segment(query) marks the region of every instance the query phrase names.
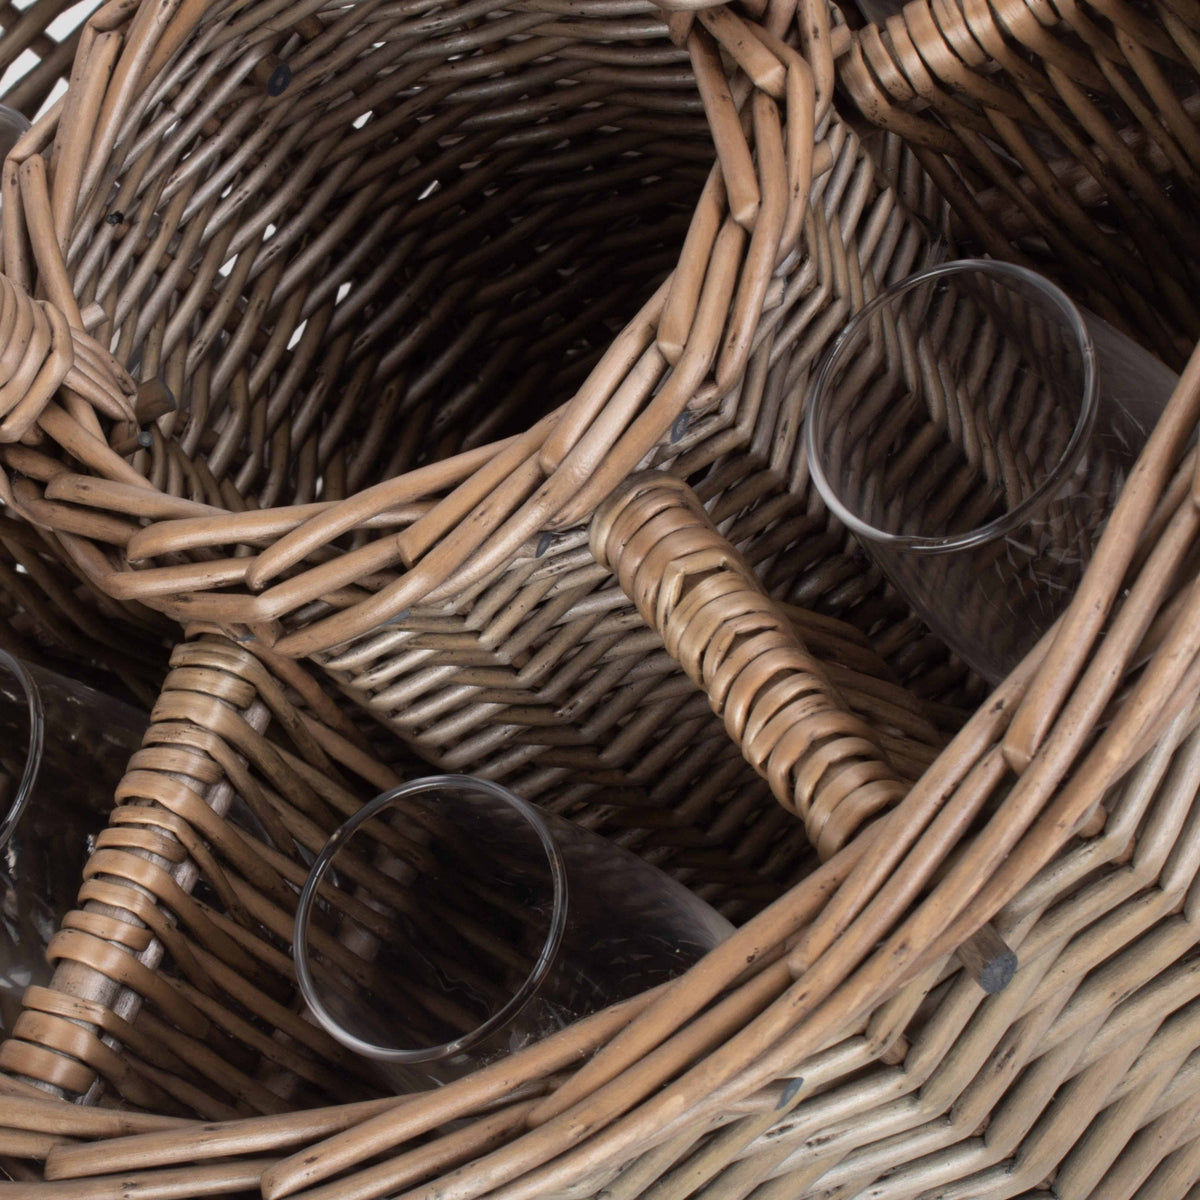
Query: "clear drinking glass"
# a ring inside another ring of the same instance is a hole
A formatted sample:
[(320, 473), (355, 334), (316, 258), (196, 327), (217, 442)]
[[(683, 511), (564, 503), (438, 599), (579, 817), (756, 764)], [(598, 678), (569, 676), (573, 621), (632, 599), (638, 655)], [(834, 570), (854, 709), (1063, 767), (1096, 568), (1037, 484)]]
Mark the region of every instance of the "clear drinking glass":
[(295, 926), (294, 955), (300, 989), (314, 1015), (327, 1030), (352, 1049), (386, 1064), (381, 1073), (398, 1091), (446, 1081), (682, 972), (732, 932), (730, 924), (681, 885), (633, 855), (562, 818), (536, 809), (495, 783), (465, 776), (435, 776), (412, 782), (375, 798), (333, 835), (315, 862), (300, 897)]
[(1001, 681), (1049, 628), (1071, 599), (1135, 458), (1178, 380), (1172, 371), (1125, 336), (1075, 305), (1051, 282), (1024, 268), (986, 260), (964, 260), (936, 266), (898, 283), (867, 304), (846, 327), (818, 369), (807, 418), (806, 445), (812, 479), (831, 510), (856, 534), (867, 553), (934, 631), (984, 678)]
[(23, 662), (0, 649), (0, 812), (4, 813), (0, 828), (0, 1038), (11, 1028), (27, 985), (48, 983), (52, 972), (44, 953), (62, 918), (74, 905), (93, 837), (105, 826), (115, 790), (131, 754), (138, 748), (149, 721), (146, 714), (81, 684)]

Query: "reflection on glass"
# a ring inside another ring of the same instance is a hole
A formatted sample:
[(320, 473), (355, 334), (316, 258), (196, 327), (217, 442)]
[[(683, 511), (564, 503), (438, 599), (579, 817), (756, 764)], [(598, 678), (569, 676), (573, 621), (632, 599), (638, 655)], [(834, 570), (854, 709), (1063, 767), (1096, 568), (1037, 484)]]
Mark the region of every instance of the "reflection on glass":
[(567, 820), (539, 811), (494, 783), (463, 776), (440, 776), (416, 781), (376, 798), (335, 834), (313, 865), (297, 914), (294, 952), (301, 990), (320, 1023), (352, 1049), (392, 1066), (384, 1074), (396, 1089), (430, 1086), (499, 1057), (589, 1014), (678, 975), (733, 931), (729, 923), (664, 873)]
[(857, 313), (819, 367), (808, 414), (806, 444), (812, 479), (833, 512), (855, 533), (871, 558), (940, 637), (985, 678), (996, 683), (1016, 665), (1060, 614), (1074, 593), (1128, 473), (1177, 380), (1172, 372), (1133, 342), (1075, 305), (1050, 282), (1023, 268), (979, 259), (935, 266), (894, 286)]

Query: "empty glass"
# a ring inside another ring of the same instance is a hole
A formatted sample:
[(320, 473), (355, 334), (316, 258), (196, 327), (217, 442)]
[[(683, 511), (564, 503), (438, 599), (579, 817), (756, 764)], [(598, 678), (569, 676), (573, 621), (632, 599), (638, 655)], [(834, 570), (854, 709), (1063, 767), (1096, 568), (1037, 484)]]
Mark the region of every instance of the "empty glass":
[(301, 991), (320, 1024), (353, 1050), (390, 1065), (383, 1074), (398, 1089), (428, 1087), (517, 1049), (583, 1016), (678, 975), (733, 931), (729, 923), (664, 873), (569, 821), (534, 808), (495, 783), (464, 776), (438, 776), (415, 781), (375, 798), (332, 837), (314, 864), (300, 897), (293, 952)]
[(807, 418), (806, 445), (812, 479), (832, 511), (857, 535), (865, 550), (930, 627), (976, 671), (993, 683), (1004, 678), (1054, 622), (1073, 595), (1127, 475), (1176, 382), (1174, 373), (1130, 340), (1074, 304), (1052, 283), (1025, 268), (984, 260), (963, 260), (933, 267), (895, 285), (864, 307), (844, 330), (819, 367)]
[(44, 953), (64, 916), (74, 905), (93, 837), (105, 825), (115, 790), (131, 754), (138, 748), (149, 717), (82, 684), (22, 662), (0, 649), (0, 812), (4, 813), (0, 828), (0, 1038), (11, 1028), (27, 985), (48, 983), (52, 972)]

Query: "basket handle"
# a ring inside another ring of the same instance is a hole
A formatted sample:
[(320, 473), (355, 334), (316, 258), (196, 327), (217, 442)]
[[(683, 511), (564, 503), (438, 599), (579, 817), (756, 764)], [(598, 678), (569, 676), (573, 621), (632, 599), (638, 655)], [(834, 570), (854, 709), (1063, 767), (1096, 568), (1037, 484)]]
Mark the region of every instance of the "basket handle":
[(777, 799), (804, 822), (810, 841), (826, 859), (846, 844), (862, 825), (903, 798), (909, 787), (871, 727), (854, 714), (822, 665), (806, 647), (782, 609), (767, 596), (744, 560), (714, 527), (694, 492), (681, 480), (657, 471), (632, 475), (597, 512), (591, 527), (591, 548), (596, 558), (616, 575), (620, 585), (690, 678), (708, 694), (713, 708), (755, 769), (767, 779)]
[[(784, 609), (767, 595), (749, 566), (713, 524), (695, 493), (684, 481), (656, 470), (633, 474), (596, 512), (590, 531), (591, 550), (599, 562), (613, 572), (649, 627), (655, 630), (688, 676), (708, 694), (713, 708), (751, 765), (767, 779), (776, 798), (800, 819), (822, 860), (830, 858), (877, 816), (902, 801), (920, 769), (921, 750), (938, 748), (936, 730), (917, 737), (916, 752), (905, 755), (905, 738), (855, 714), (830, 670), (812, 654)], [(994, 929), (987, 925), (959, 950), (960, 961), (986, 992), (1000, 991), (1012, 979), (1018, 960)], [(894, 688), (916, 708), (910, 695)]]

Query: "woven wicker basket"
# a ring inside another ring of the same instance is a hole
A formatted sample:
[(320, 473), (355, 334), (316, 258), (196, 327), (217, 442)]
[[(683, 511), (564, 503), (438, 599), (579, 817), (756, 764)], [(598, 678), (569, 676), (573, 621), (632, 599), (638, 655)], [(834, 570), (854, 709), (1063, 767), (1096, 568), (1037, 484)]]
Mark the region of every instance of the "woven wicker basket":
[[(1135, 651), (1146, 626), (1140, 600), (1163, 579), (1148, 565), (1043, 747), (1018, 777), (1005, 754), (1019, 715), (1046, 682), (1044, 644), (966, 725), (899, 804), (682, 978), (433, 1093), (383, 1098), (352, 1057), (299, 1015), (287, 940), (307, 856), (340, 818), (396, 777), (312, 676), (288, 659), (207, 633), (178, 648), (145, 742), (116, 793), (120, 802), (88, 865), (79, 903), (50, 950), (59, 967), (50, 988), (31, 990), (11, 1040), (0, 1047), (6, 1130), (0, 1132), (12, 1197), (255, 1195), (323, 1197), (554, 1197), (1032, 1196), (1050, 1179), (1062, 1197), (1186, 1197), (1200, 1174), (1200, 999), (1195, 977), (1193, 904), (1200, 753), (1193, 703), (1153, 705), (1149, 726), (1138, 718), (1139, 686), (1098, 739), (1080, 709), (1101, 709), (1122, 675), (1105, 660), (1131, 624)], [(924, 751), (917, 701), (895, 696), (910, 734), (879, 738), (888, 709), (864, 672), (816, 663), (681, 482), (653, 473), (631, 479), (596, 518), (592, 541), (686, 665), (728, 704), (724, 714), (754, 759), (813, 746), (773, 779), (786, 803), (830, 739), (804, 736), (813, 698), (873, 694), (874, 770), (856, 774), (860, 795), (889, 804)], [(766, 636), (771, 678), (790, 685), (786, 729), (768, 738), (762, 713), (738, 708), (737, 640)], [(1176, 456), (1200, 409), (1200, 370), (1192, 369), (1123, 503), (1126, 518), (1160, 455)], [(1190, 633), (1160, 623), (1151, 674)], [(726, 602), (715, 635), (693, 599), (704, 587)], [(1175, 487), (1176, 526), (1200, 526), (1188, 486)], [(811, 647), (837, 645), (839, 629), (810, 620), (801, 632)], [(1014, 977), (988, 981), (988, 970), (1013, 947), (1021, 960)], [(46, 1099), (32, 1081), (64, 1095), (111, 1102), (99, 1110)]]
[[(797, 402), (812, 361), (854, 305), (927, 254), (947, 196), (961, 212), (976, 178), (966, 160), (855, 133), (829, 106), (834, 50), (851, 62), (874, 33), (835, 32), (822, 9), (711, 10), (669, 18), (672, 43), (644, 10), (533, 4), (418, 14), (404, 7), (180, 8), (105, 8), (90, 25), (63, 112), (38, 124), (4, 169), (4, 252), (16, 309), (74, 347), (6, 416), (11, 500), (112, 596), (225, 626), (184, 644), (56, 955), (60, 970), (0, 1052), (12, 1094), (28, 1100), (30, 1080), (94, 1100), (103, 1090), (152, 1115), (11, 1102), (12, 1196), (264, 1194), (357, 1198), (810, 1197), (1192, 1197), (1200, 1175), (1200, 1007), (1194, 974), (1199, 614), (1187, 567), (1200, 524), (1189, 439), (1200, 413), (1200, 359), (1193, 361), (1135, 472), (1072, 609), (1031, 657), (964, 723), (964, 680), (856, 559), (806, 491)], [(286, 943), (303, 856), (343, 813), (393, 778), (322, 686), (330, 677), (443, 763), (500, 775), (632, 845), (747, 922), (679, 983), (599, 1016), (434, 1094), (378, 1101), (343, 1053), (297, 1016)], [(355, 158), (382, 100), (413, 99), (380, 121), (407, 170)], [(676, 225), (677, 192), (711, 127), (720, 165)], [(153, 406), (157, 373), (179, 400), (134, 454), (138, 403)], [(677, 43), (687, 45), (705, 112), (675, 92)], [(458, 420), (480, 393), (514, 434)], [(1192, 96), (1194, 74), (1176, 67), (1155, 104)], [(452, 413), (445, 429), (403, 408), (412, 396)], [(387, 293), (391, 252), (410, 256), (406, 287)], [(237, 795), (260, 819), (259, 836), (225, 815)], [(1005, 989), (987, 973), (1014, 950), (1021, 965)], [(347, 172), (304, 175), (313, 146)], [(672, 261), (682, 264), (655, 298), (655, 251)], [(1135, 310), (1125, 323), (1155, 347), (1164, 337)], [(1145, 104), (1133, 93), (1119, 130), (1132, 137)], [(604, 310), (627, 282), (633, 317)], [(1083, 249), (1074, 246), (1056, 269), (1069, 284)], [(1080, 186), (1103, 229), (1105, 194)], [(221, 193), (241, 170), (258, 191)], [(345, 276), (378, 300), (358, 310)], [(322, 684), (288, 656), (318, 657)], [(532, 240), (538, 262), (503, 257)], [(259, 164), (248, 129), (266, 127)]]
[[(149, 707), (157, 693), (170, 647), (170, 625), (142, 606), (134, 608), (105, 596), (82, 571), (69, 565), (52, 530), (28, 528), (6, 513), (0, 528), (0, 645), (23, 658), (92, 682), (107, 690), (125, 693)], [(96, 3), (71, 4), (69, 0), (44, 1), (23, 7), (7, 5), (0, 9), (0, 102), (32, 118), (65, 89), (83, 23)]]
[(1180, 369), (1200, 335), (1200, 310), (1194, 298), (1200, 274), (1200, 241), (1194, 217), (1200, 159), (1195, 126), (1200, 98), (1195, 86), (1199, 16), (1188, 5), (974, 3), (932, 0), (908, 4), (884, 26), (869, 25), (857, 33), (839, 68), (840, 78), (867, 119), (902, 135), (981, 246), (996, 256), (1023, 262), (1056, 278), (1107, 321), (1139, 336), (1169, 364)]
[[(226, 6), (100, 10), (87, 27), (68, 97), (32, 130), (7, 163), (5, 267), (17, 308), (43, 314), (45, 366), (0, 420), (12, 506), (56, 537), (67, 561), (118, 603), (219, 623), (230, 635), (317, 657), (351, 695), (443, 769), (479, 773), (590, 821), (703, 889), (733, 873), (745, 882), (744, 916), (809, 869), (807, 845), (606, 571), (586, 551), (586, 522), (599, 499), (647, 459), (687, 474), (781, 597), (873, 632), (897, 676), (925, 698), (957, 702), (964, 676), (862, 564), (808, 493), (793, 403), (817, 355), (862, 299), (923, 261), (945, 206), (906, 153), (905, 201), (833, 110), (828, 11), (815, 6), (816, 76), (796, 49), (725, 11), (669, 28), (651, 4), (589, 7), (575, 17), (550, 2), (517, 13), (460, 5), (431, 21), (404, 6), (337, 11)], [(766, 24), (794, 28), (784, 9)]]

